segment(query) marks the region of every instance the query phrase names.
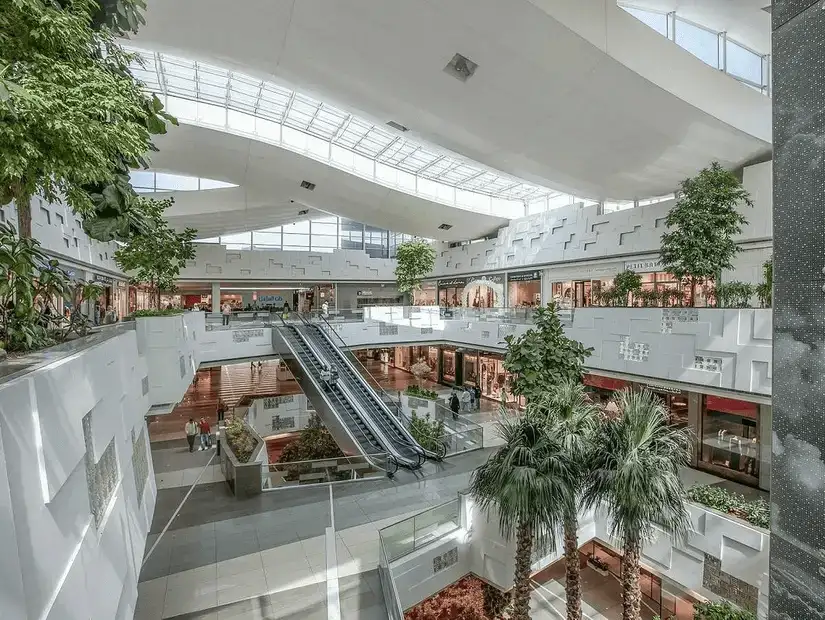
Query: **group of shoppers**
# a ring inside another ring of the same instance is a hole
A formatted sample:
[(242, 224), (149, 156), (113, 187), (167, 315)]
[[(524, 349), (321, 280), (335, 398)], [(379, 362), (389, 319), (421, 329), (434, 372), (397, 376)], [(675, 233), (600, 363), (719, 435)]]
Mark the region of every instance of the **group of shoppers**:
[(480, 406), (481, 392), (477, 386), (466, 386), (462, 388), (453, 387), (448, 402), (450, 408), (453, 414), (453, 417), (457, 419), (459, 411), (468, 412), (477, 410)]
[(190, 453), (194, 451), (195, 443), (196, 439), (200, 440), (198, 450), (201, 451), (206, 450), (212, 447), (212, 439), (211, 428), (208, 421), (203, 417), (197, 422), (191, 417), (185, 426), (185, 430)]

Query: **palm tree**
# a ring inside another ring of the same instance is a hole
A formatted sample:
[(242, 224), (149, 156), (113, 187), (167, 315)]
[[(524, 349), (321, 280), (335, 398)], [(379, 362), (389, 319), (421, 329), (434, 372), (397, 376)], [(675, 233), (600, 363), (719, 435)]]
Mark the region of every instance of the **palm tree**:
[(551, 390), (546, 400), (548, 425), (557, 432), (565, 458), (569, 460), (569, 479), (565, 481), (571, 491), (568, 496), (569, 502), (563, 506), (563, 516), (562, 521), (564, 540), (564, 550), (566, 565), (566, 603), (568, 620), (582, 620), (581, 600), (580, 565), (577, 534), (579, 503), (584, 481), (590, 466), (590, 454), (593, 447), (592, 439), (599, 421), (599, 409), (591, 403), (583, 385), (579, 382), (567, 380)]
[(622, 415), (599, 425), (593, 444), (599, 447), (592, 452), (591, 471), (585, 490), (585, 503), (590, 506), (604, 505), (611, 524), (610, 535), (622, 545), (623, 620), (636, 620), (640, 619), (641, 595), (639, 583), (640, 557), (643, 544), (653, 539), (658, 530), (664, 531), (676, 542), (685, 542), (690, 529), (690, 521), (679, 471), (680, 466), (688, 465), (690, 451), (690, 431), (669, 426), (667, 409), (657, 397), (647, 390), (636, 392), (625, 390), (618, 394), (617, 403)]
[(469, 490), (479, 506), (489, 514), (494, 507), (497, 511), (500, 530), (505, 539), (516, 538), (516, 547), (512, 620), (529, 620), (531, 559), (534, 542), (539, 548), (554, 542), (554, 532), (561, 520), (561, 507), (570, 503), (569, 488), (566, 482), (570, 477), (567, 460), (562, 455), (560, 437), (548, 428), (545, 417), (533, 406), (528, 406), (526, 412), (518, 418), (504, 417), (498, 423), (498, 433), (505, 443), (482, 465), (472, 474)]

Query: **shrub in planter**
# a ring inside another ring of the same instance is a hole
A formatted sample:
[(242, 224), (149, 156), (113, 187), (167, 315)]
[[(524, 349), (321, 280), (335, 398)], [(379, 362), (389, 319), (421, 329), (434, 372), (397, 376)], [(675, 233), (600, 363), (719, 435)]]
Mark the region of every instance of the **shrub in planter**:
[(699, 485), (688, 490), (687, 495), (689, 500), (716, 510), (729, 514), (746, 521), (758, 527), (770, 529), (770, 505), (763, 499), (748, 502), (742, 495), (730, 492), (721, 487), (709, 485)]
[(613, 289), (615, 292), (617, 305), (625, 306), (629, 305), (629, 298), (631, 294), (636, 295), (641, 291), (642, 279), (640, 275), (632, 270), (625, 270), (616, 275), (613, 281)]
[(755, 288), (752, 284), (736, 281), (718, 284), (715, 289), (716, 305), (721, 308), (745, 308), (750, 306), (750, 301), (755, 292)]
[(257, 445), (257, 440), (244, 422), (242, 418), (233, 416), (227, 423), (224, 431), (227, 443), (239, 462), (243, 463), (247, 463), (251, 457)]
[(656, 307), (660, 305), (662, 297), (658, 291), (648, 289), (644, 289), (634, 294), (634, 298), (639, 302), (642, 307)]
[(694, 605), (694, 620), (756, 620), (756, 615), (752, 612), (740, 609), (725, 600), (724, 602), (717, 602), (699, 603)]
[(445, 431), (445, 427), (443, 421), (431, 420), (429, 413), (423, 417), (419, 417), (414, 409), (410, 421), (409, 429), (410, 433), (417, 442), (424, 448), (433, 452), (437, 451), (444, 439)]
[(768, 308), (772, 306), (773, 269), (773, 263), (772, 258), (763, 264), (763, 281), (756, 288), (756, 293), (760, 301), (761, 307)]
[(345, 456), (327, 429), (317, 416), (312, 416), (309, 421), (307, 427), (301, 431), (299, 437), (285, 446), (278, 460), (279, 463), (291, 463), (301, 461), (307, 461), (331, 458), (339, 458)]
[(159, 317), (180, 315), (184, 312), (179, 308), (174, 308), (170, 309), (158, 309), (136, 310), (123, 320), (128, 320), (137, 318), (154, 317)]
[(588, 563), (600, 571), (609, 572), (609, 565), (603, 560), (594, 554), (588, 555)]
[(421, 386), (412, 385), (406, 388), (405, 392), (408, 396), (412, 396), (429, 400), (437, 400), (438, 396), (437, 392), (420, 387)]

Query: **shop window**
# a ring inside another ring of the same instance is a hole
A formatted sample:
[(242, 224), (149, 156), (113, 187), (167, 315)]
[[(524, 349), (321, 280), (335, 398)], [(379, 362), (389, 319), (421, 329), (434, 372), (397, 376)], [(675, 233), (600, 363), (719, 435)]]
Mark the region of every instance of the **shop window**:
[(741, 477), (749, 478), (753, 482), (758, 482), (759, 470), (759, 405), (755, 403), (705, 395), (703, 399), (701, 430), (702, 443), (701, 462), (716, 469), (722, 469)]

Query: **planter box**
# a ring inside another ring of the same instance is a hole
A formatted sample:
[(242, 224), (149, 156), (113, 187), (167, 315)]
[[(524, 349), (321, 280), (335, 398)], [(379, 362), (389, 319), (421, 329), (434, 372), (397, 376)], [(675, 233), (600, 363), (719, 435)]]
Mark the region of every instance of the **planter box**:
[(267, 464), (267, 454), (265, 442), (244, 420), (244, 424), (256, 440), (257, 444), (248, 462), (242, 464), (232, 451), (227, 441), (221, 441), (221, 451), (220, 460), (221, 470), (227, 483), (236, 498), (244, 498), (262, 494), (262, 466)]
[(414, 409), (418, 417), (425, 417), (428, 413), (431, 419), (436, 419), (437, 401), (423, 398), (402, 393), (401, 398), (402, 408), (405, 414), (410, 417)]
[(609, 571), (607, 569), (603, 569), (599, 567), (593, 563), (589, 560), (587, 560), (587, 566), (599, 574), (603, 576), (605, 576), (609, 575)]

